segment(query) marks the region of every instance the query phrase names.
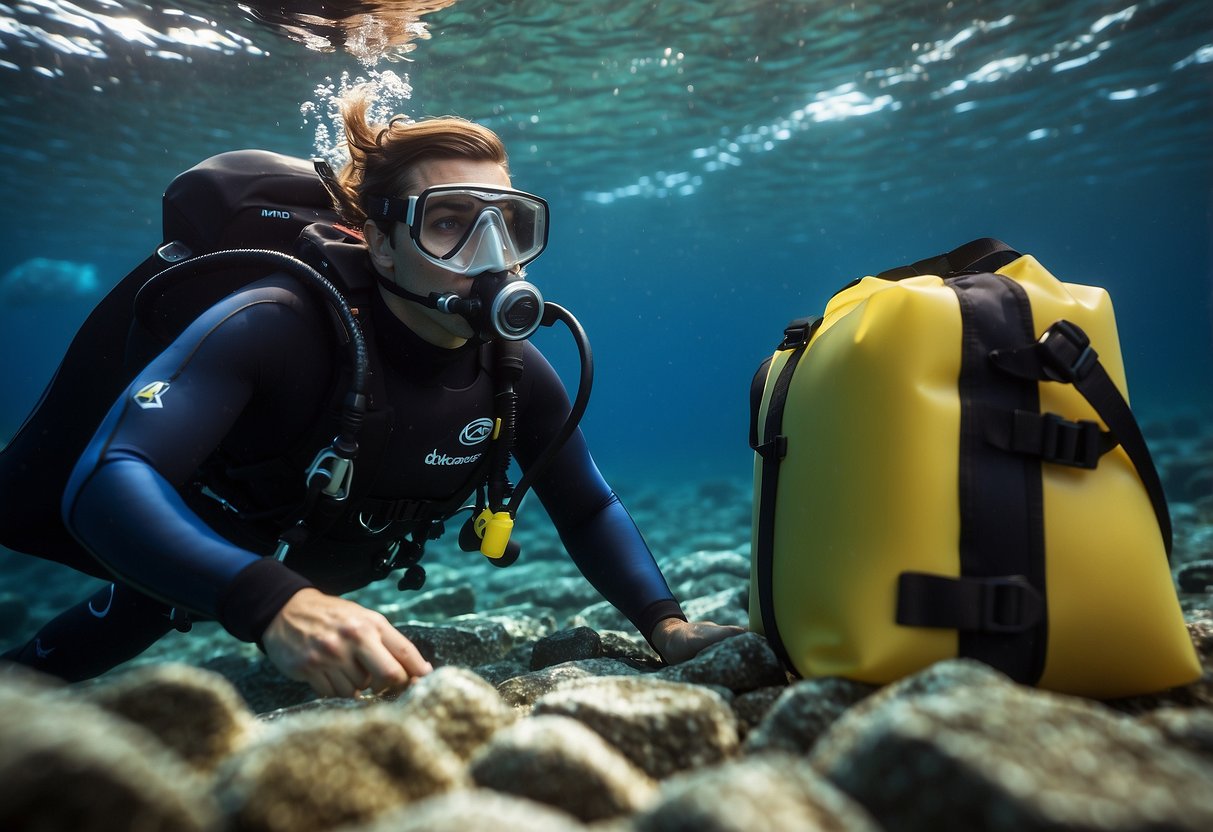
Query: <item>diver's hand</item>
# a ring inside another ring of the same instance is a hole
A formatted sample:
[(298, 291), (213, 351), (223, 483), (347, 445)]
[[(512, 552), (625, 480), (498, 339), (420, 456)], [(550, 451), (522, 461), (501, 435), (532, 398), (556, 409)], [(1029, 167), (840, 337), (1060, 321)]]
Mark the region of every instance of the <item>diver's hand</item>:
[(744, 633), (745, 628), (729, 625), (719, 625), (712, 622), (686, 622), (676, 618), (666, 618), (659, 623), (651, 635), (651, 642), (663, 659), (668, 664), (677, 664), (691, 659), (704, 649), (725, 639)]
[(392, 626), (384, 616), (350, 601), (327, 595), (313, 588), (305, 588), (294, 594), (273, 619), (263, 634), (262, 640), (268, 659), (290, 678), (308, 683), (320, 696), (352, 697), (362, 690), (398, 692), (406, 687), (412, 678), (426, 675), (433, 670), (414, 645)]

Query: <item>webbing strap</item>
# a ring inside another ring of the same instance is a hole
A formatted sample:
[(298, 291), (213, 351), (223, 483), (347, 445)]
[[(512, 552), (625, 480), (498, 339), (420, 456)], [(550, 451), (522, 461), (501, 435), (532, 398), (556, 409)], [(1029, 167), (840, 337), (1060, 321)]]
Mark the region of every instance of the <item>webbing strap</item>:
[(790, 673), (799, 676), (783, 642), (775, 616), (772, 593), (773, 562), (776, 506), (780, 467), (787, 450), (787, 439), (782, 433), (783, 415), (792, 379), (799, 361), (806, 352), (808, 337), (794, 348), (780, 372), (772, 389), (762, 436), (763, 442), (755, 445), (760, 457), (760, 476), (758, 526), (756, 538), (756, 569), (757, 591), (763, 628), (769, 644), (785, 669)]
[(1097, 422), (1086, 420), (1071, 421), (1054, 413), (1039, 413), (1022, 410), (1015, 410), (1009, 413), (993, 412), (982, 414), (988, 442), (1006, 451), (1033, 455), (1047, 462), (1086, 469), (1095, 469), (1103, 455), (1119, 444), (1111, 433), (1103, 431)]
[(943, 254), (918, 261), (912, 264), (898, 267), (881, 272), (877, 277), (887, 280), (899, 280), (920, 275), (955, 276), (963, 273), (984, 272), (993, 272), (1020, 257), (1019, 253), (1003, 242), (992, 238), (983, 238), (972, 241)]
[(1041, 594), (1021, 575), (993, 578), (961, 578), (923, 573), (907, 572), (899, 574), (896, 622), (908, 626), (948, 628), (970, 633), (1022, 633), (1039, 624), (1045, 613), (1045, 603)]
[(987, 441), (990, 417), (1019, 410), (1039, 413), (1039, 396), (1036, 382), (1009, 379), (989, 362), (989, 353), (1032, 339), (1031, 305), (1023, 288), (1002, 275), (981, 274), (957, 276), (946, 281), (958, 298), (962, 321), (962, 351), (959, 387), (961, 405), (959, 475), (960, 518), (959, 577), (904, 572), (899, 579), (897, 622), (907, 625), (958, 629), (958, 654), (985, 662), (1024, 684), (1035, 684), (1043, 671), (1047, 630), (1045, 595), (1043, 489), (1040, 458), (1006, 452)]
[(1099, 360), (1085, 332), (1075, 324), (1062, 320), (1049, 327), (1038, 341), (1027, 345), (992, 352), (990, 358), (994, 366), (1013, 376), (1034, 381), (1052, 381), (1072, 384), (1093, 408), (1108, 428), (1111, 435), (1125, 450), (1149, 496), (1162, 536), (1166, 555), (1170, 558), (1173, 534), (1164, 489), (1143, 435), (1129, 405)]

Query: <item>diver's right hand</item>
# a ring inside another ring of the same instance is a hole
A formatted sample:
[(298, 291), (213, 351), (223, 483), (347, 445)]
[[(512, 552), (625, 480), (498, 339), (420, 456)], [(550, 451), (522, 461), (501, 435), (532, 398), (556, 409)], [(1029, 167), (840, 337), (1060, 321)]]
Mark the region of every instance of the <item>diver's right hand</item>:
[(269, 659), (289, 678), (306, 682), (320, 695), (351, 697), (366, 689), (378, 692), (398, 692), (406, 688), (413, 678), (426, 675), (434, 669), (412, 643), (393, 627), (383, 615), (341, 598), (327, 595), (314, 588), (305, 588), (294, 594), (273, 619), (263, 634), (262, 643)]

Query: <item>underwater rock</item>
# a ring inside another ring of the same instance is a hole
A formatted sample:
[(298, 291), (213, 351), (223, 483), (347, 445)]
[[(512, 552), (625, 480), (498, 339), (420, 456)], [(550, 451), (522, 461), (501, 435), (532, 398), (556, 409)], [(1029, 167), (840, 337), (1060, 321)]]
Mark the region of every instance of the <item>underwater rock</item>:
[(586, 626), (600, 632), (607, 630), (626, 632), (634, 632), (634, 628), (629, 620), (623, 614), (607, 601), (601, 601), (585, 607), (578, 612), (569, 617), (565, 624), (566, 628), (573, 628)]
[(682, 605), (687, 618), (692, 621), (711, 621), (722, 625), (749, 626), (749, 615), (746, 608), (748, 601), (748, 586), (740, 586), (699, 597), (695, 597), (685, 601)]
[(760, 723), (746, 737), (742, 748), (747, 754), (763, 751), (781, 751), (798, 754), (807, 753), (818, 739), (842, 713), (871, 694), (876, 688), (870, 685), (834, 677), (798, 681), (790, 687), (785, 688)]
[(516, 661), (507, 660), (474, 666), (471, 670), (487, 682), (496, 688), (506, 681), (528, 674), (528, 667)]
[(1213, 454), (1207, 449), (1201, 450), (1187, 449), (1188, 453), (1180, 453), (1171, 458), (1164, 467), (1165, 475), (1164, 482), (1168, 499), (1177, 502), (1192, 502), (1213, 495)]
[(603, 648), (603, 657), (620, 659), (638, 668), (655, 670), (664, 666), (662, 660), (644, 638), (634, 631), (630, 633), (620, 631), (606, 630), (599, 633)]
[(736, 718), (728, 704), (718, 694), (701, 687), (640, 676), (575, 679), (564, 683), (537, 701), (532, 712), (535, 716), (550, 714), (572, 717), (584, 723), (617, 748), (635, 764), (653, 778), (662, 779), (676, 772), (718, 762), (734, 754), (739, 744)]
[(671, 583), (670, 586), (676, 597), (687, 599), (697, 599), (728, 591), (736, 591), (740, 590), (748, 593), (748, 580), (724, 573), (717, 573), (706, 576), (688, 579), (678, 583)]
[(663, 575), (671, 585), (680, 584), (713, 576), (726, 576), (734, 578), (743, 583), (748, 582), (750, 574), (750, 557), (731, 549), (699, 550), (669, 560), (662, 568)]
[(911, 683), (891, 697), (884, 691), (846, 712), (819, 740), (808, 757), (815, 768), (865, 806), (889, 830), (1037, 830), (1052, 829), (1115, 830), (1160, 829), (1195, 830), (1213, 828), (1213, 766), (1187, 750), (1168, 745), (1159, 732), (1090, 701), (1038, 691), (1008, 682), (989, 681), (979, 685), (915, 693)]
[(36, 257), (26, 260), (11, 268), (0, 277), (0, 306), (18, 306), (41, 302), (59, 303), (90, 300), (100, 295), (102, 288), (97, 277), (97, 270), (93, 264)]
[(599, 658), (603, 656), (602, 637), (594, 630), (587, 627), (579, 627), (560, 631), (536, 642), (533, 647), (530, 663), (531, 670), (538, 670), (564, 662)]
[(1213, 764), (1213, 711), (1206, 708), (1192, 708), (1164, 707), (1143, 715), (1138, 721), (1160, 731), (1169, 742), (1202, 755)]
[(453, 626), (461, 626), (471, 623), (484, 623), (497, 624), (504, 628), (515, 644), (534, 641), (549, 635), (557, 630), (556, 617), (550, 609), (527, 604), (488, 610), (452, 618), (448, 623)]
[(542, 697), (566, 681), (584, 678), (637, 674), (637, 671), (622, 661), (604, 658), (575, 661), (553, 666), (512, 678), (498, 685), (498, 690), (504, 700), (516, 708), (529, 709)]
[(1201, 619), (1185, 622), (1195, 647), (1203, 670), (1201, 679), (1181, 689), (1189, 694), (1191, 703), (1213, 707), (1213, 615)]
[(5, 673), (0, 676), (0, 808), (0, 830), (65, 830), (99, 832), (135, 829), (189, 832), (217, 829), (219, 813), (201, 777), (145, 731), (87, 702), (44, 694), (41, 683)]
[(587, 828), (573, 817), (543, 804), (484, 789), (472, 789), (427, 799), (397, 811), (388, 813), (372, 823), (351, 828), (343, 828), (341, 832), (474, 832), (478, 830), (516, 830), (520, 832), (573, 832)]
[(516, 721), (517, 712), (505, 702), (494, 687), (472, 671), (453, 667), (442, 667), (417, 681), (393, 704), (384, 706), (385, 710), (397, 710), (403, 721), (419, 720), (429, 725), (446, 745), (461, 759), (467, 760), (498, 731)]
[(264, 657), (255, 658), (228, 653), (203, 663), (202, 668), (218, 673), (233, 684), (253, 713), (260, 714), (316, 701), (318, 697), (314, 690), (306, 683), (290, 679)]
[(578, 721), (561, 716), (537, 716), (522, 721), (498, 733), (471, 761), (470, 772), (473, 780), (480, 786), (553, 806), (587, 822), (634, 813), (652, 801), (656, 790), (653, 781), (599, 735)]
[(515, 585), (499, 594), (499, 602), (506, 605), (528, 602), (564, 613), (574, 612), (598, 601), (602, 598), (583, 576), (577, 575), (560, 577), (539, 577), (532, 581)]
[(786, 684), (786, 676), (766, 639), (757, 633), (747, 632), (729, 638), (710, 646), (689, 661), (660, 670), (654, 677), (673, 682), (721, 686), (738, 694), (760, 688)]
[(848, 832), (880, 832), (880, 828), (860, 805), (812, 769), (803, 759), (772, 753), (676, 776), (662, 784), (659, 802), (633, 819), (635, 832), (785, 832), (789, 830), (836, 830)]
[(251, 712), (232, 684), (216, 673), (182, 664), (164, 664), (138, 667), (118, 674), (84, 691), (84, 698), (118, 716), (143, 727), (184, 760), (202, 771), (212, 771), (222, 759), (242, 746), (257, 726)]
[(363, 694), (356, 698), (346, 698), (332, 697), (318, 698), (307, 702), (257, 714), (255, 719), (260, 723), (269, 723), (291, 718), (300, 714), (309, 713), (343, 711), (358, 711), (388, 701), (392, 701), (392, 695), (371, 695)]
[(1213, 620), (1213, 587), (1209, 592), (1201, 593), (1183, 593), (1179, 595), (1181, 608), (1184, 615), (1185, 622), (1190, 623), (1202, 620)]
[(474, 612), (476, 608), (476, 595), (474, 589), (465, 583), (454, 587), (440, 587), (419, 594), (400, 605), (401, 611), (410, 616), (426, 618), (431, 617), (445, 619)]
[(739, 738), (744, 741), (750, 733), (761, 723), (777, 700), (787, 689), (786, 684), (775, 687), (769, 687), (761, 688), (736, 696), (730, 703), (738, 722)]
[(241, 832), (304, 832), (369, 821), (390, 809), (467, 785), (463, 764), (425, 721), (403, 720), (384, 706), (355, 711), (306, 713), (272, 723), (262, 736), (228, 759), (219, 769), (216, 793), (232, 829)]
[(1010, 678), (997, 669), (974, 659), (961, 658), (940, 661), (912, 675), (880, 688), (868, 687), (868, 691), (875, 691), (872, 695), (859, 700), (852, 710), (860, 712), (864, 710), (878, 707), (887, 699), (901, 699), (914, 696), (945, 693), (956, 690), (968, 691), (990, 687), (1001, 687), (1011, 683)]
[(1180, 591), (1188, 593), (1208, 593), (1213, 587), (1213, 559), (1197, 561), (1183, 565), (1176, 571), (1176, 581)]
[(457, 626), (434, 626), (419, 624), (394, 624), (397, 630), (412, 642), (425, 659), (435, 666), (452, 665), (467, 667), (490, 663), (502, 659), (513, 645), (513, 639), (501, 624), (477, 620), (461, 621)]

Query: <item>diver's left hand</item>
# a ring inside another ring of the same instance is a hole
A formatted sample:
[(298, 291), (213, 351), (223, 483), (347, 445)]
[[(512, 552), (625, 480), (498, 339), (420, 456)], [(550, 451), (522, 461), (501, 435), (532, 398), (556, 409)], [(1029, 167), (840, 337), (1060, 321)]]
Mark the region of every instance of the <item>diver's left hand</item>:
[(699, 622), (686, 622), (676, 618), (667, 618), (658, 623), (651, 636), (652, 644), (667, 664), (676, 664), (689, 660), (706, 648), (723, 640), (746, 632), (745, 628), (729, 625), (719, 625), (709, 621)]

